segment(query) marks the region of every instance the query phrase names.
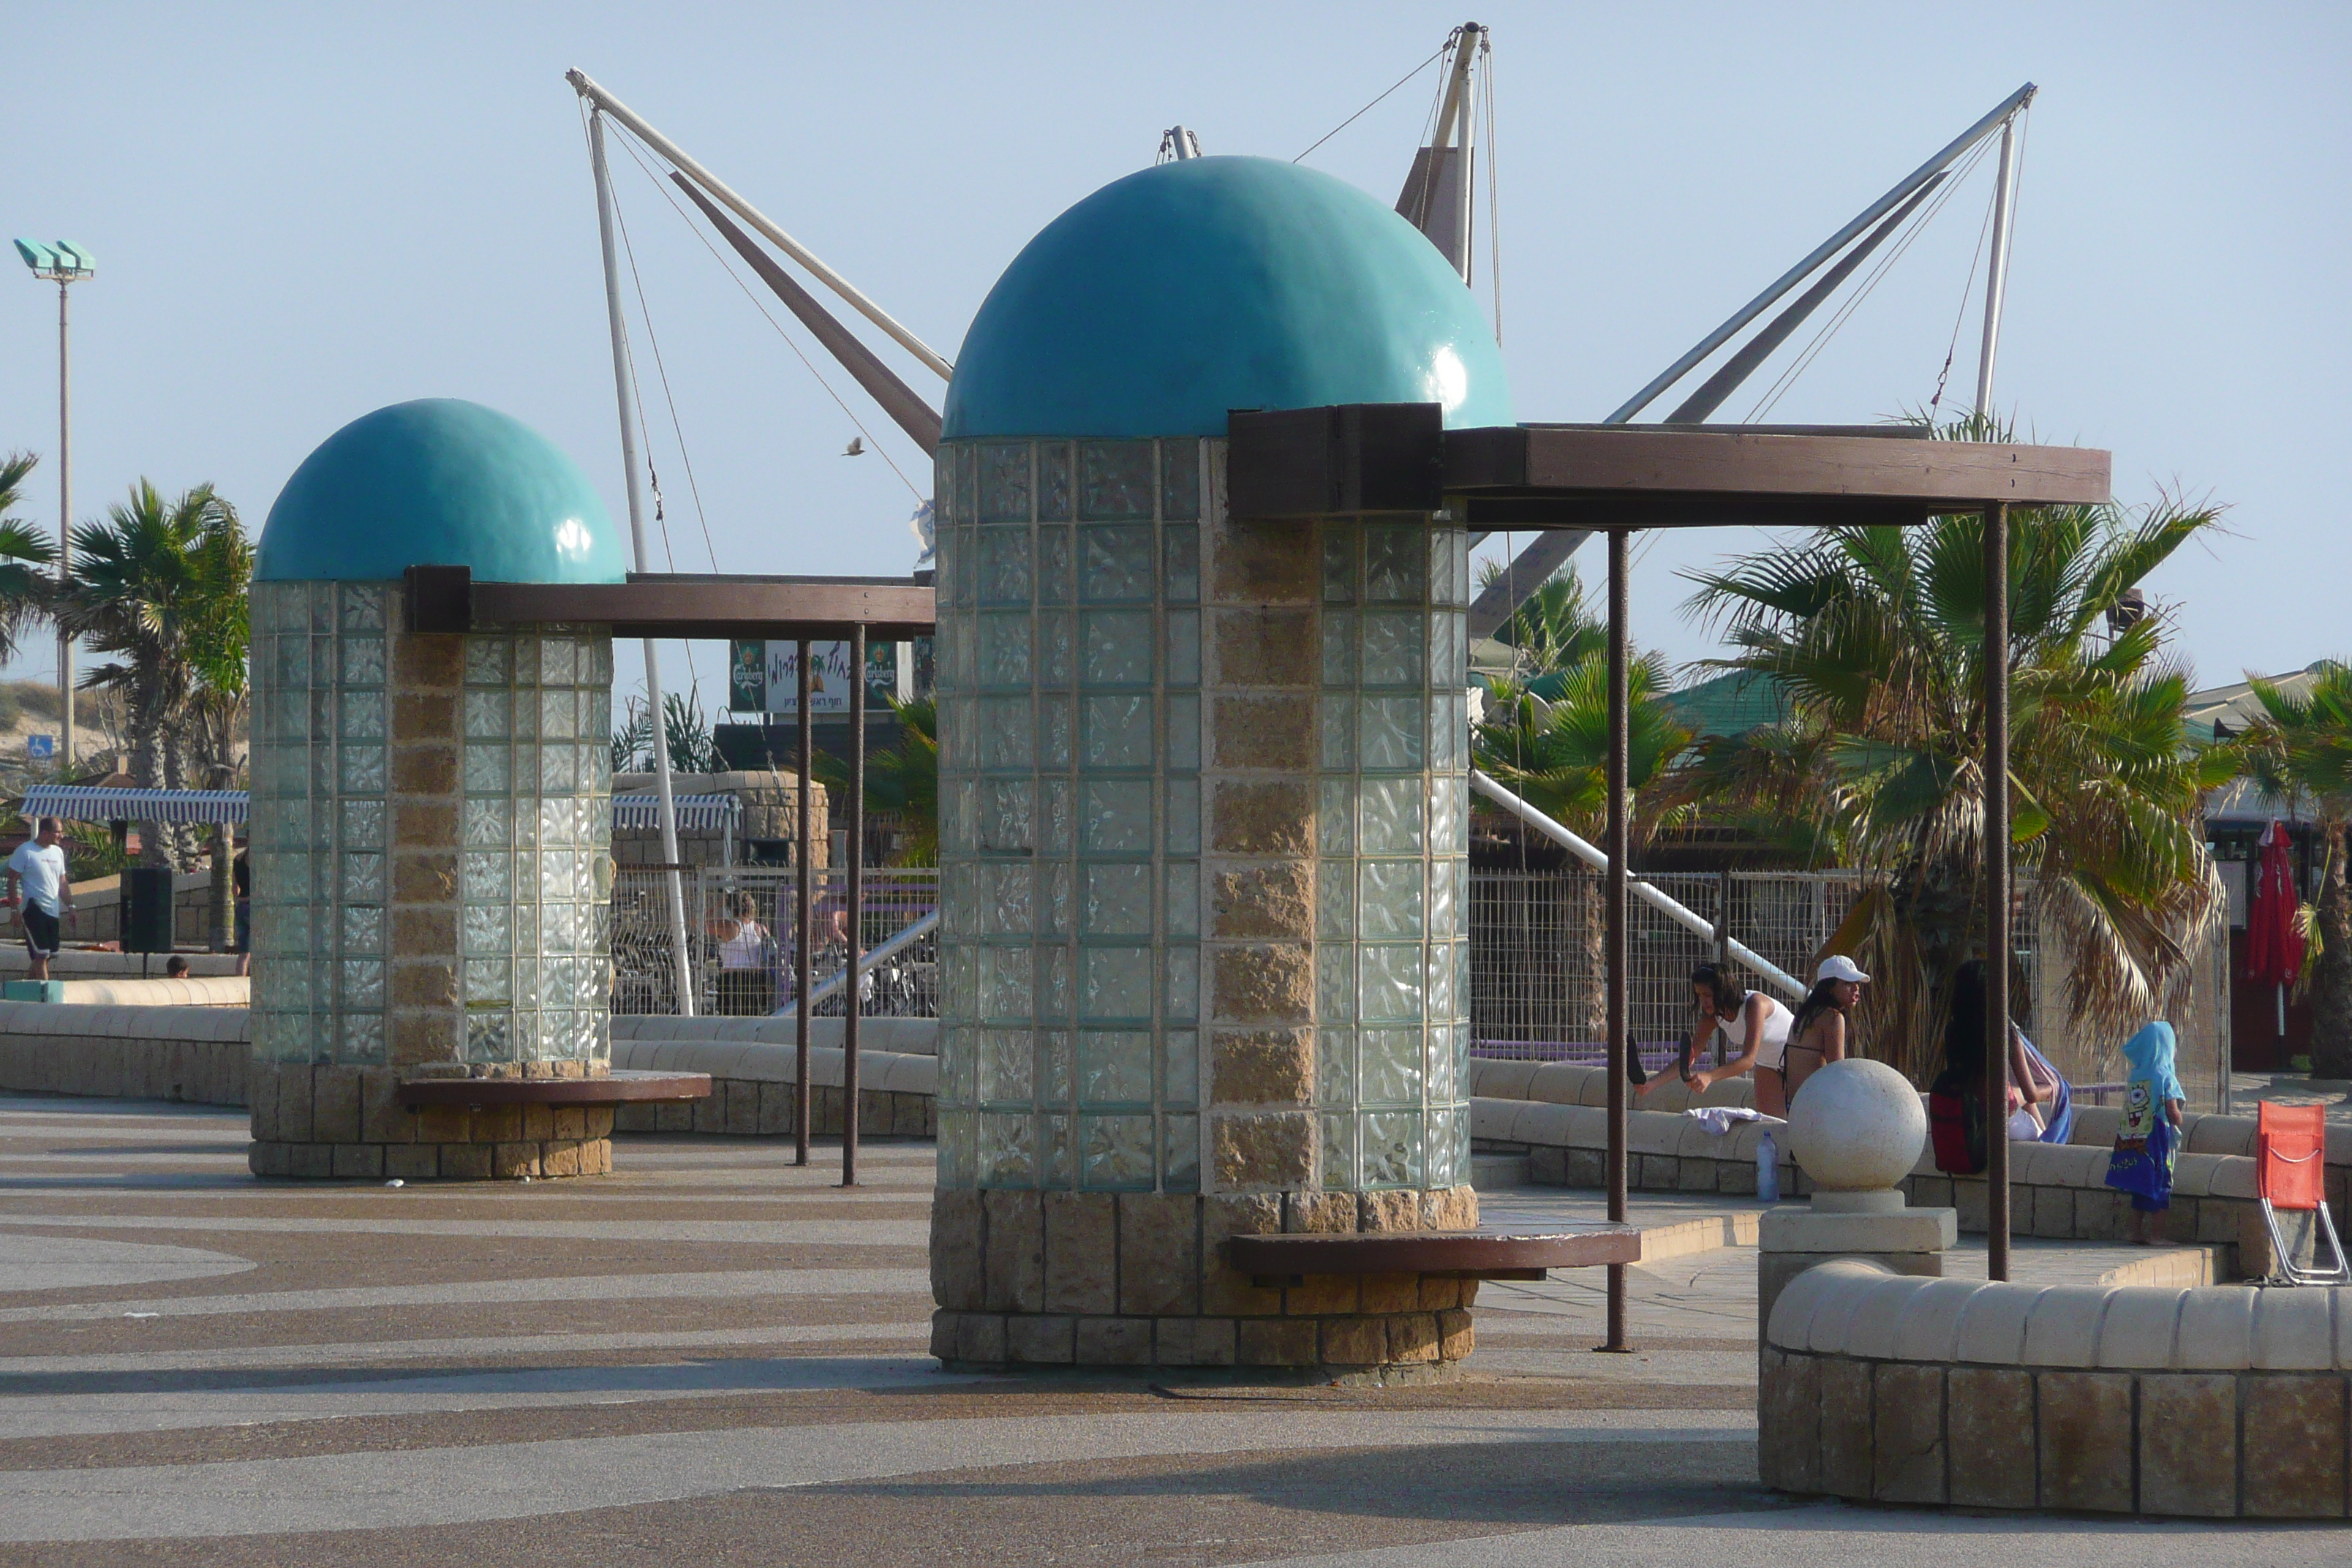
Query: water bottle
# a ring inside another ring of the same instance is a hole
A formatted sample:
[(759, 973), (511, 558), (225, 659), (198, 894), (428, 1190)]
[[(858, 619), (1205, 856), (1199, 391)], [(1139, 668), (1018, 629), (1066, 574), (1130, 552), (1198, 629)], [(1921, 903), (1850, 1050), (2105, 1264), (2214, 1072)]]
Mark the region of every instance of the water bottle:
[(1780, 1200), (1777, 1162), (1777, 1146), (1772, 1133), (1768, 1128), (1763, 1132), (1756, 1146), (1757, 1190), (1760, 1201), (1769, 1204), (1776, 1204)]

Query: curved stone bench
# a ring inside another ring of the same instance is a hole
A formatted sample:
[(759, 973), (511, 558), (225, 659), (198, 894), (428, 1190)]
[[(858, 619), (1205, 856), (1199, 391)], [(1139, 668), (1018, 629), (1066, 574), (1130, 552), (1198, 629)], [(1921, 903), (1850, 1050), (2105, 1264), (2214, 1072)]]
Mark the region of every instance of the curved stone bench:
[(101, 1006), (243, 1008), (249, 1005), (249, 982), (247, 976), (229, 974), (174, 978), (159, 975), (144, 979), (134, 974), (116, 977), (65, 979), (59, 982), (58, 1005)]
[[(613, 1068), (707, 1074), (713, 1084), (710, 1097), (690, 1104), (621, 1106), (616, 1112), (615, 1131), (770, 1136), (792, 1134), (795, 1129), (797, 1051), (793, 1045), (745, 1036), (744, 1024), (773, 1025), (774, 1020), (640, 1020), (677, 1026), (700, 1024), (738, 1026), (735, 1037), (624, 1037), (616, 1028), (612, 1043)], [(935, 1137), (938, 1059), (934, 1055), (870, 1048), (860, 1029), (860, 1134)], [(812, 1132), (835, 1135), (841, 1131), (845, 1053), (840, 1047), (811, 1045)]]
[(231, 1106), (246, 1105), (250, 1056), (247, 1011), (242, 1006), (108, 1006), (29, 1002), (0, 1002), (0, 1090), (80, 1096), (150, 1099)]
[(2344, 1517), (2347, 1510), (2347, 1392), (2352, 1392), (2352, 1289), (2114, 1285), (2042, 1286), (1898, 1276), (1875, 1264), (1849, 1258), (1809, 1269), (1782, 1290), (1762, 1335), (1759, 1464), (1765, 1483), (1784, 1490), (1911, 1503), (2267, 1518)]

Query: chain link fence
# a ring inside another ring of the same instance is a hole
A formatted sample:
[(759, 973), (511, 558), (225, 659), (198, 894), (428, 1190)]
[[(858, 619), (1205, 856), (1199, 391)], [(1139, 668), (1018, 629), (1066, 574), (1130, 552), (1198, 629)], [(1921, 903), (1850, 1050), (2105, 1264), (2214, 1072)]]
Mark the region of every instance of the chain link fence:
[[(753, 1016), (774, 1014), (795, 1002), (798, 875), (791, 867), (691, 868), (680, 873), (697, 1011), (701, 1016)], [(861, 933), (867, 962), (861, 984), (861, 1012), (870, 1016), (936, 1016), (938, 873), (934, 868), (881, 868), (865, 873)], [(664, 1015), (677, 1013), (667, 872), (626, 866), (614, 876), (612, 930), (615, 1014)], [(847, 878), (837, 868), (814, 874), (811, 970), (816, 996), (811, 1016), (839, 1016), (846, 1009)]]
[[(1481, 1057), (1601, 1064), (1605, 1055), (1603, 946), (1605, 879), (1599, 871), (1576, 867), (1552, 870), (1474, 869), (1470, 894), (1473, 1053)], [(1728, 907), (1728, 933), (1798, 980), (1809, 980), (1820, 954), (1869, 883), (1860, 872), (1661, 874), (1642, 878), (1713, 926)], [(1659, 910), (1629, 899), (1629, 1031), (1645, 1070), (1658, 1071), (1672, 1065), (1692, 1024), (1688, 973), (1698, 964), (1714, 963), (1742, 983), (1793, 1005), (1797, 1000)], [(2123, 1073), (2122, 1030), (2073, 1026), (2066, 1017), (2067, 965), (2053, 921), (2029, 888), (2022, 892), (2014, 928), (2023, 993), (2017, 1000), (2021, 1026), (2055, 1067), (2091, 1100), (2108, 1099)], [(2215, 939), (2191, 955), (2193, 981), (2186, 1002), (2168, 1015), (2178, 1034), (2178, 1073), (2195, 1110), (2226, 1109), (2229, 981), (2226, 939)]]
[[(1603, 1058), (1605, 878), (1598, 871), (1575, 867), (1551, 870), (1474, 869), (1470, 879), (1473, 1052), (1493, 1058), (1599, 1063)], [(1814, 955), (1845, 917), (1864, 883), (1856, 874), (1734, 873), (1654, 874), (1642, 879), (1713, 926), (1730, 910), (1729, 932), (1775, 965), (1801, 979), (1809, 974)], [(1693, 967), (1710, 963), (1793, 1005), (1795, 999), (1660, 910), (1629, 899), (1629, 1030), (1644, 1068), (1655, 1071), (1675, 1060), (1692, 1019), (1688, 977)]]

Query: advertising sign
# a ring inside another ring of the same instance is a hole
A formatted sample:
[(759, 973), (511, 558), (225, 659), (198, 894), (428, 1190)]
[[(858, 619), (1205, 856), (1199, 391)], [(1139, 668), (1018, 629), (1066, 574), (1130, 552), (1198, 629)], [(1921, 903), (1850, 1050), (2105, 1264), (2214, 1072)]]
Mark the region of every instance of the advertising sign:
[[(738, 640), (730, 643), (730, 707), (733, 711), (798, 714), (798, 643), (792, 641)], [(850, 706), (850, 644), (846, 640), (812, 643), (812, 713), (846, 715)], [(899, 697), (906, 689), (903, 671), (907, 644), (877, 641), (867, 646), (868, 710), (877, 712), (885, 709), (884, 697)]]

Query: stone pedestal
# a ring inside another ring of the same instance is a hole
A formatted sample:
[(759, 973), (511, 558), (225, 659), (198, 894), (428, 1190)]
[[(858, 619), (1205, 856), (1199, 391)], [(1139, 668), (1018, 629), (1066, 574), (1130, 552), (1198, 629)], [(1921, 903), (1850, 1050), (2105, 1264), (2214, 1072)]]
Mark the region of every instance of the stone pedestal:
[(1898, 1274), (1941, 1276), (1943, 1253), (1957, 1242), (1958, 1212), (1951, 1208), (1910, 1209), (1899, 1186), (1916, 1167), (1928, 1128), (1918, 1095), (1898, 1071), (1882, 1062), (1849, 1058), (1825, 1066), (1808, 1080), (1790, 1110), (1788, 1148), (1814, 1189), (1807, 1209), (1777, 1208), (1763, 1215), (1759, 1228), (1758, 1331), (1762, 1337), (1781, 1289), (1806, 1269), (1838, 1257), (1879, 1262)]
[(1876, 1261), (1898, 1274), (1941, 1277), (1944, 1253), (1958, 1242), (1958, 1211), (1951, 1208), (1909, 1208), (1899, 1191), (1857, 1194), (1815, 1193), (1809, 1208), (1780, 1207), (1762, 1215), (1759, 1229), (1758, 1321), (1760, 1333), (1782, 1289), (1805, 1269), (1840, 1257)]
[(956, 441), (942, 446), (938, 467), (942, 944), (939, 1184), (932, 1231), (937, 1354), (954, 1363), (1381, 1367), (1456, 1360), (1471, 1347), (1465, 1286), (1452, 1278), (1331, 1278), (1269, 1290), (1224, 1267), (1219, 1244), (1235, 1232), (1472, 1228), (1466, 1100), (1466, 538), (1424, 514), (1246, 524), (1225, 514), (1222, 440)]
[(609, 1168), (610, 1110), (399, 1109), (393, 1093), (405, 1077), (585, 1077), (608, 1070), (610, 637), (603, 628), (541, 626), (506, 635), (414, 635), (404, 628), (396, 584), (263, 581), (252, 589), (254, 709), (252, 847), (253, 991), (252, 1169), (269, 1175), (480, 1178), (585, 1174)]

